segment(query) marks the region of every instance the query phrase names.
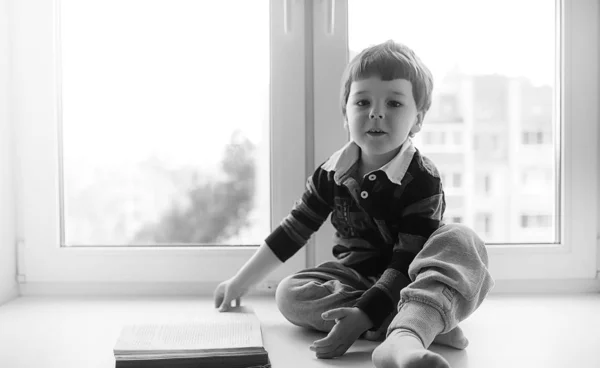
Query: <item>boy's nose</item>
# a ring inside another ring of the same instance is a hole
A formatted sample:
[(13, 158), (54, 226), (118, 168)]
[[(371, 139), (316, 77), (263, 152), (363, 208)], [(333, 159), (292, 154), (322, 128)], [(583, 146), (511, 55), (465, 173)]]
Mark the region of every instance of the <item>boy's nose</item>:
[(376, 118), (383, 119), (383, 114), (379, 112), (371, 112), (370, 115), (370, 119), (374, 119)]

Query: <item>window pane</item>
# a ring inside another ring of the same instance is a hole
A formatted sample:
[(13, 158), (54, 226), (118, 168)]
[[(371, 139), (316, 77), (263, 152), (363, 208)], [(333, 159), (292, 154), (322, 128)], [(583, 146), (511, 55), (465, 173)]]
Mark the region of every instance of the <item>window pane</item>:
[[(459, 0), (455, 1), (437, 0), (408, 1), (396, 0), (349, 1), (349, 57), (353, 57), (365, 47), (391, 39), (406, 44), (418, 54), (434, 75), (433, 103), (425, 118), (423, 129), (414, 139), (417, 148), (434, 161), (442, 172), (444, 185), (451, 190), (446, 192), (448, 205), (445, 221), (454, 223), (458, 217), (465, 224), (484, 232), (487, 241), (493, 243), (553, 243), (558, 241), (557, 189), (558, 171), (555, 152), (561, 148), (555, 146), (556, 120), (554, 99), (555, 91), (555, 59), (556, 9), (553, 1), (539, 0), (522, 1), (514, 0)], [(449, 149), (447, 140), (435, 139), (458, 131), (471, 135), (460, 141), (460, 147)], [(494, 174), (494, 190), (490, 190), (489, 178), (481, 185), (477, 182), (482, 176), (487, 178), (491, 169)], [(538, 171), (535, 177), (524, 182), (521, 177), (534, 166)], [(468, 201), (460, 196), (473, 196)], [(452, 190), (459, 187), (465, 190)]]
[(224, 245), (258, 245), (270, 230), (269, 135), (269, 2), (236, 0), (226, 2), (186, 0), (62, 0), (60, 10), (61, 89), (62, 94), (63, 246), (109, 245), (113, 246), (189, 244)]

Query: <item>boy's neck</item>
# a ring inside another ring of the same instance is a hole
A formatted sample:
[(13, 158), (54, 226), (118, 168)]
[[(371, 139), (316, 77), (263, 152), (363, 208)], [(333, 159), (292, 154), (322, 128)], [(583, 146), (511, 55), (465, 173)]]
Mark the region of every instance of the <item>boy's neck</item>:
[(379, 165), (379, 166), (371, 164), (367, 164), (361, 159), (358, 164), (357, 169), (357, 176), (360, 178), (372, 171), (379, 169), (379, 168), (384, 165)]
[(361, 152), (361, 156), (359, 161), (357, 170), (359, 175), (361, 177), (372, 171), (379, 169), (385, 165), (393, 159), (397, 155), (401, 148), (401, 146), (395, 150), (383, 155), (371, 156), (370, 157)]

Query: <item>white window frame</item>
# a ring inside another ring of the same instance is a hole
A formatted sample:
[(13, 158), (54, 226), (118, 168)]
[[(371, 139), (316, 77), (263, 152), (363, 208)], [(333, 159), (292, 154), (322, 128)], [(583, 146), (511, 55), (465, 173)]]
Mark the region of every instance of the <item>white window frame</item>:
[[(12, 80), (11, 89), (16, 148), (18, 271), (22, 294), (65, 293), (163, 293), (212, 292), (216, 284), (232, 276), (255, 251), (257, 247), (110, 247), (60, 247), (58, 165), (59, 109), (56, 24), (58, 1), (33, 0), (25, 2), (13, 1), (9, 10), (10, 23)], [(271, 224), (273, 230), (289, 212), (304, 190), (306, 181), (305, 96), (305, 19), (303, 2), (271, 0), (270, 4), (271, 80), (270, 100), (271, 112)], [(266, 288), (287, 274), (306, 266), (306, 251), (302, 250), (269, 276), (262, 286)]]
[[(588, 285), (590, 280), (596, 280), (598, 266), (597, 255), (598, 213), (598, 177), (599, 167), (597, 146), (599, 141), (598, 127), (599, 65), (599, 31), (600, 11), (598, 2), (593, 0), (558, 0), (556, 5), (560, 7), (561, 42), (562, 46), (560, 57), (561, 77), (557, 84), (561, 86), (561, 157), (562, 166), (560, 182), (562, 217), (561, 239), (558, 244), (501, 244), (488, 247), (490, 270), (496, 281), (496, 288), (505, 291), (523, 290), (522, 284), (510, 282), (516, 280), (579, 280)], [(338, 101), (340, 77), (347, 62), (348, 44), (348, 5), (346, 1), (315, 2), (314, 40), (315, 90), (323, 92), (315, 97), (316, 165), (326, 152), (330, 154), (340, 147), (346, 140), (341, 141), (336, 137), (345, 137), (341, 124), (342, 119)], [(331, 259), (330, 246), (332, 230), (330, 225), (316, 240), (317, 263)], [(532, 291), (541, 284), (531, 281)], [(321, 15), (332, 13), (334, 21)], [(521, 136), (513, 138), (520, 144)], [(319, 140), (319, 134), (328, 139)], [(552, 290), (551, 285), (543, 290)]]
[[(56, 66), (54, 62), (54, 1), (32, 0), (27, 2), (12, 2), (9, 8), (9, 25), (11, 65), (11, 123), (14, 127), (18, 250), (18, 268), (22, 294), (82, 291), (89, 293), (142, 292), (162, 292), (211, 291), (216, 283), (232, 275), (254, 252), (253, 248), (234, 249), (229, 247), (215, 248), (59, 248), (58, 218)], [(271, 0), (272, 24), (271, 40), (273, 52), (272, 74), (277, 75), (284, 67), (286, 78), (274, 78), (271, 92), (272, 120), (272, 227), (277, 226), (304, 189), (306, 176), (349, 138), (343, 127), (338, 103), (340, 78), (347, 61), (347, 2), (340, 0), (309, 2), (286, 0)], [(489, 247), (490, 269), (496, 280), (496, 291), (504, 280), (510, 291), (523, 290), (521, 280), (595, 280), (598, 266), (597, 244), (599, 199), (598, 186), (598, 116), (597, 98), (600, 94), (598, 68), (599, 22), (599, 4), (593, 0), (565, 0), (560, 2), (562, 9), (561, 101), (562, 109), (561, 205), (563, 218), (560, 244), (511, 244)], [(302, 267), (331, 259), (333, 227), (327, 221), (307, 247), (309, 257), (302, 250), (268, 279), (273, 282)]]

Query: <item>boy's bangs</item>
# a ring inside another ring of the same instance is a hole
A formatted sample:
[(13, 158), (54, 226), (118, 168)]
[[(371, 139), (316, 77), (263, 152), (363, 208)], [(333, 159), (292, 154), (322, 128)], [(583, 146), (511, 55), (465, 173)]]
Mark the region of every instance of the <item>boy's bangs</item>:
[(350, 72), (350, 80), (355, 81), (369, 78), (375, 76), (380, 77), (383, 81), (388, 81), (396, 79), (405, 79), (410, 81), (414, 80), (415, 72), (409, 63), (400, 59), (395, 54), (393, 58), (389, 55), (374, 54), (364, 58), (361, 63), (356, 63)]

